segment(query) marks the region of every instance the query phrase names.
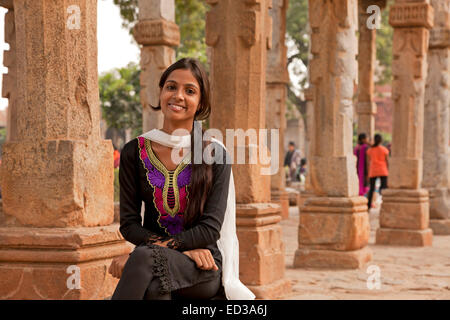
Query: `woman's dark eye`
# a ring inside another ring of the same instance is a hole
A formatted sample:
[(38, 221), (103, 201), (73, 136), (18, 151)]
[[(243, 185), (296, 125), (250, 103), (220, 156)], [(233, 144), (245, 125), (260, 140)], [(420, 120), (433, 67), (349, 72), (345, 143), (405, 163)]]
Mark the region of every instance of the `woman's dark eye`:
[(175, 86), (173, 85), (167, 85), (166, 89), (167, 88), (169, 90), (174, 90), (175, 88)]
[(192, 89), (188, 89), (185, 91), (189, 94), (193, 94), (196, 92)]

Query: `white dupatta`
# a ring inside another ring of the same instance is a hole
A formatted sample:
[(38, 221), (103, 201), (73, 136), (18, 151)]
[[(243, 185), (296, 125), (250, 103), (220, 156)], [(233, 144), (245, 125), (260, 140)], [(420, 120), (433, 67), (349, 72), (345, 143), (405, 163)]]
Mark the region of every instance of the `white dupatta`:
[[(232, 169), (231, 172), (226, 212), (220, 233), (220, 237), (217, 243), (218, 248), (222, 256), (222, 284), (224, 288), (226, 296), (228, 300), (251, 300), (255, 299), (255, 295), (239, 280), (239, 244), (236, 232), (236, 207), (234, 182)], [(178, 136), (168, 134), (158, 129), (153, 129), (140, 136), (172, 148), (185, 148), (190, 147), (191, 138), (190, 135)], [(224, 144), (219, 140), (212, 138), (212, 141), (219, 143), (226, 151)]]

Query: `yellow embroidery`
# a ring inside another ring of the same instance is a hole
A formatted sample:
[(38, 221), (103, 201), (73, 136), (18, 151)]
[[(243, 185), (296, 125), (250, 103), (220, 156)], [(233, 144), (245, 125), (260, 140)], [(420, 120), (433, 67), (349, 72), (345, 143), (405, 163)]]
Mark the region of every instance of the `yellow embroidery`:
[[(177, 180), (179, 174), (190, 162), (190, 153), (184, 157), (180, 164), (176, 168), (175, 170), (167, 170), (166, 168), (160, 161), (153, 152), (151, 145), (150, 140), (146, 139), (144, 141), (146, 151), (153, 166), (157, 168), (165, 177), (165, 181), (163, 191), (163, 206), (166, 212), (173, 217), (178, 213), (180, 205), (179, 194), (179, 190)], [(168, 192), (169, 186), (173, 187), (175, 202), (174, 208), (170, 208), (167, 201), (168, 196)]]

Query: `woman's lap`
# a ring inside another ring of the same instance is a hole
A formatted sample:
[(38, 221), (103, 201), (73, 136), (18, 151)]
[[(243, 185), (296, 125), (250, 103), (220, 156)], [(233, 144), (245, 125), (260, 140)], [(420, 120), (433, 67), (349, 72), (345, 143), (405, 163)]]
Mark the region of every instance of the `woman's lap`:
[[(207, 271), (197, 268), (195, 262), (181, 252), (169, 248), (165, 248), (154, 245), (143, 245), (135, 248), (125, 266), (122, 277), (127, 278), (119, 282), (120, 291), (125, 292), (128, 290), (133, 291), (125, 287), (131, 286), (139, 288), (135, 295), (144, 297), (145, 293), (145, 289), (141, 296), (142, 286), (149, 289), (154, 290), (155, 286), (150, 286), (151, 281), (159, 281), (162, 295), (169, 291), (174, 293), (174, 297), (192, 299), (208, 299), (214, 296), (220, 287), (220, 271), (215, 271), (211, 270)], [(122, 295), (116, 294), (119, 298)]]

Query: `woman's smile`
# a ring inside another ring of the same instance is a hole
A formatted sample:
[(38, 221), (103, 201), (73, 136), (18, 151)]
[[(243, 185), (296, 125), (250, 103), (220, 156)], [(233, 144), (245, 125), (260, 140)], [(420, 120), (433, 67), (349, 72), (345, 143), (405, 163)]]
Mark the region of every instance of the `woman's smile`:
[(168, 107), (172, 110), (176, 112), (180, 112), (186, 110), (186, 107), (179, 105), (181, 104), (172, 103), (168, 103)]

